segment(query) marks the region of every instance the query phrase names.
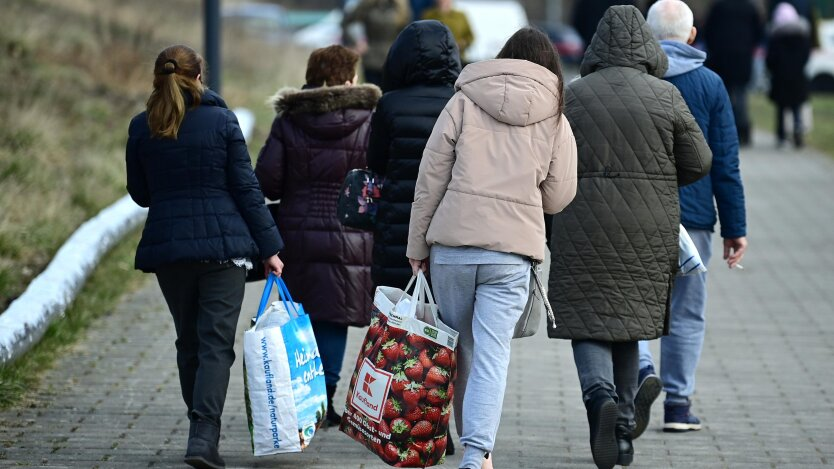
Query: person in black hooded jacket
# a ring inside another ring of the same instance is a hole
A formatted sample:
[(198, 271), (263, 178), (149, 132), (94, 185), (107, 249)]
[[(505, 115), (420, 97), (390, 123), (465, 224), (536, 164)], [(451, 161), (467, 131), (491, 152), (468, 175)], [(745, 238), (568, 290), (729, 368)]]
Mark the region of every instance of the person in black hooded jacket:
[(454, 84), (461, 70), (459, 51), (451, 32), (446, 26), (436, 20), (425, 20), (412, 23), (401, 32), (390, 49), (384, 66), (383, 93), (371, 122), (371, 132), (367, 158), (369, 169), (385, 178), (378, 208), (374, 242), (372, 278), (375, 285), (404, 287), (413, 274), (406, 260), (406, 249), (411, 209), (420, 162), (426, 143), (441, 112), (454, 93)]

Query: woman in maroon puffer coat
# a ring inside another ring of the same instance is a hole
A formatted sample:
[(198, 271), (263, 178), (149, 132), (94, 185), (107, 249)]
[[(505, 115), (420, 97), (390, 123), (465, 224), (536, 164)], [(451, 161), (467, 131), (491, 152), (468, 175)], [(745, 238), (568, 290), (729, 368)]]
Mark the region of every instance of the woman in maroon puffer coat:
[(380, 89), (372, 85), (355, 85), (358, 55), (349, 49), (335, 45), (313, 51), (308, 61), (305, 86), (301, 89), (282, 89), (273, 99), (277, 115), (266, 143), (260, 153), (255, 171), (263, 191), (268, 198), (281, 201), (270, 208), (285, 241), (283, 276), (295, 300), (301, 303), (311, 318), (324, 369), (328, 395), (327, 420), (335, 425), (340, 419), (333, 409), (332, 401), (344, 357), (348, 326), (367, 326), (372, 306), (372, 284), (370, 272), (373, 238), (371, 233), (343, 227), (336, 216), (336, 206), (342, 183), (350, 169), (365, 168), (371, 115), (381, 94)]

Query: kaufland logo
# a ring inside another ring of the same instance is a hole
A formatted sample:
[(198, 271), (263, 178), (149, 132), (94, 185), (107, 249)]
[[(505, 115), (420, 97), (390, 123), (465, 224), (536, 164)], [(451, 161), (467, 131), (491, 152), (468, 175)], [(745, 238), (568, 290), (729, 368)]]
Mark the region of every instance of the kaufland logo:
[(371, 390), (371, 385), (377, 379), (373, 377), (370, 374), (366, 373), (364, 377), (363, 386), (363, 390), (369, 397), (373, 397), (372, 388)]
[(350, 399), (351, 405), (362, 414), (366, 416), (371, 420), (378, 423), (381, 420), (385, 401), (388, 393), (389, 387), (393, 377), (392, 373), (377, 368), (365, 357), (359, 371), (359, 376), (361, 380), (356, 384)]

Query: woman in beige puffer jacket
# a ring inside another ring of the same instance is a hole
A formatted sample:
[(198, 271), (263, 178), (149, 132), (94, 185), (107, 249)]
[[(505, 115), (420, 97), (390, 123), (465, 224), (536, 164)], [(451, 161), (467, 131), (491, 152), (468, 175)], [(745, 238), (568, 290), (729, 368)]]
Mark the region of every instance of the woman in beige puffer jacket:
[(464, 69), (455, 86), (457, 90), (438, 119), (421, 160), (409, 230), (407, 254), (414, 271), (427, 268), (429, 257), (435, 296), (444, 321), (459, 332), (458, 364), (454, 407), (458, 432), (465, 449), (461, 468), (492, 467), (490, 458), (501, 413), (513, 331), (527, 301), (531, 261), (542, 261), (545, 249), (544, 213), (557, 214), (573, 200), (577, 184), (577, 150), (572, 130), (562, 112), (562, 79), (559, 58), (545, 34), (526, 27), (509, 38), (497, 59), (471, 64)]

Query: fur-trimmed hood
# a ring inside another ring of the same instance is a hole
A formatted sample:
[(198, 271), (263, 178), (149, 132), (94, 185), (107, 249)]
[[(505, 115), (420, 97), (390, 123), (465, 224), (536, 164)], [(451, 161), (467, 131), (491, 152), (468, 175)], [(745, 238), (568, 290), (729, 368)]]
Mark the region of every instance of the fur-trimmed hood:
[(370, 121), (371, 115), (381, 94), (381, 90), (375, 85), (366, 84), (354, 86), (338, 86), (303, 89), (286, 88), (279, 91), (270, 101), (277, 113), (276, 119), (286, 119), (312, 137), (318, 139), (330, 140), (341, 138), (353, 132), (364, 124)]
[(278, 91), (269, 101), (279, 115), (285, 114), (322, 114), (345, 109), (356, 109), (373, 110), (382, 93), (376, 85), (370, 84), (363, 84), (354, 86), (328, 86), (308, 89), (284, 88)]

